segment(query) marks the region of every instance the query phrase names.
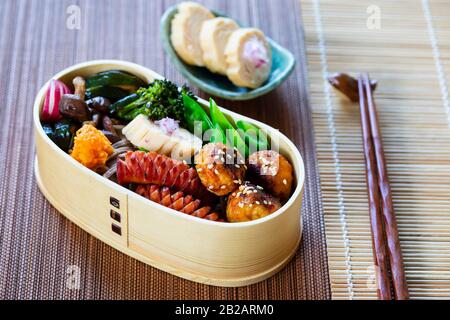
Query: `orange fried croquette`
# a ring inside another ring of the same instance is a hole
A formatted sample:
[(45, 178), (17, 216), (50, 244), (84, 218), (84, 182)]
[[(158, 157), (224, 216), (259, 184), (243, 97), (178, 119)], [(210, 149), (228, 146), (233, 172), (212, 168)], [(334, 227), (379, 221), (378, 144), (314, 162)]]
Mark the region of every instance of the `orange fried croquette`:
[(265, 192), (261, 186), (257, 186), (246, 182), (228, 197), (226, 212), (227, 218), (229, 222), (242, 222), (255, 220), (266, 216), (278, 210), (281, 206), (279, 199)]
[(195, 157), (196, 169), (199, 177), (203, 185), (211, 192), (219, 196), (223, 196), (235, 191), (243, 181), (245, 176), (246, 168), (243, 157), (239, 153), (238, 151), (221, 143), (207, 143)]
[(287, 159), (274, 150), (265, 150), (256, 152), (250, 155), (248, 161), (248, 174), (251, 181), (263, 187), (268, 192), (282, 200), (286, 200), (291, 196), (293, 181), (293, 170), (291, 165)]
[(89, 124), (86, 124), (77, 131), (74, 140), (74, 147), (71, 153), (72, 157), (83, 165), (90, 169), (94, 170), (99, 167), (104, 166), (108, 158), (108, 156), (112, 154), (114, 150), (111, 143), (101, 131)]

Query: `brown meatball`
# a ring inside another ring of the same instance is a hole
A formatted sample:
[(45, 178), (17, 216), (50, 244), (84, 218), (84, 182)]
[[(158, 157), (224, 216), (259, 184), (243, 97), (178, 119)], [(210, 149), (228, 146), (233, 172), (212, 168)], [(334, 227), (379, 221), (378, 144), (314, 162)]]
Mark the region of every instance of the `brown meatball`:
[(245, 176), (246, 166), (244, 160), (237, 150), (228, 147), (221, 143), (209, 143), (204, 146), (199, 153), (195, 156), (195, 160), (197, 172), (202, 183), (211, 192), (219, 196), (224, 196), (234, 191), (243, 181)]
[(266, 216), (278, 210), (281, 206), (280, 201), (275, 197), (263, 191), (262, 187), (253, 185), (249, 183), (240, 186), (238, 190), (229, 196), (226, 210), (226, 214), (229, 222), (242, 222), (255, 220)]
[(251, 180), (258, 185), (262, 186), (268, 192), (283, 200), (287, 200), (291, 195), (293, 180), (293, 170), (291, 165), (286, 158), (275, 151), (271, 150), (265, 150), (256, 152), (249, 156), (248, 163), (248, 173)]

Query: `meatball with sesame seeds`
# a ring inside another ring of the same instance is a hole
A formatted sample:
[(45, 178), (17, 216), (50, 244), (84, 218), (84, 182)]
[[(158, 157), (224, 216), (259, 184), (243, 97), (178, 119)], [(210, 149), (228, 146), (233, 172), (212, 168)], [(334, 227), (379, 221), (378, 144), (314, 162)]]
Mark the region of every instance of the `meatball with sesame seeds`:
[(227, 218), (229, 222), (242, 222), (255, 220), (266, 216), (278, 210), (281, 206), (279, 199), (265, 192), (262, 187), (251, 184), (247, 182), (240, 186), (239, 189), (232, 193), (228, 198), (226, 210)]
[(292, 191), (293, 177), (293, 170), (291, 165), (288, 160), (277, 152), (272, 150), (265, 150), (256, 152), (250, 155), (248, 161), (248, 174), (251, 181), (262, 186), (270, 193), (283, 200), (287, 200), (290, 196)]
[(205, 145), (195, 157), (196, 169), (201, 182), (211, 192), (219, 196), (223, 196), (235, 191), (243, 181), (245, 176), (246, 167), (243, 158), (238, 151), (221, 143), (210, 143)]

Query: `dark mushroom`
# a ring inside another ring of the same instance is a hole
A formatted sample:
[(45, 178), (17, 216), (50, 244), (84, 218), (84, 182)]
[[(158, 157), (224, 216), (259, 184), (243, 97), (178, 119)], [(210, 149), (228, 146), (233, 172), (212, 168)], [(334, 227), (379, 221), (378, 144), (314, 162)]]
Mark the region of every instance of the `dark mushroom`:
[(115, 118), (111, 118), (112, 124), (115, 125), (123, 125), (123, 122), (120, 120)]
[(102, 132), (111, 143), (113, 144), (121, 140), (121, 138), (117, 135), (112, 133), (112, 132), (105, 130), (101, 130)]
[(81, 77), (75, 77), (73, 82), (75, 89), (75, 94), (64, 94), (61, 98), (58, 108), (60, 113), (67, 118), (75, 120), (81, 122), (89, 120), (90, 114), (87, 105), (84, 100), (85, 92), (85, 80)]
[(116, 131), (113, 125), (111, 118), (107, 116), (104, 116), (102, 121), (103, 127), (103, 129), (110, 132), (114, 135), (118, 136)]
[(84, 121), (83, 124), (89, 124), (97, 128), (98, 128), (101, 121), (102, 115), (100, 113), (94, 112), (96, 113), (92, 113), (92, 119), (87, 121)]
[(78, 76), (74, 78), (72, 82), (74, 86), (74, 94), (77, 95), (84, 101), (85, 97), (86, 89), (85, 80), (83, 77), (79, 76)]
[(102, 97), (98, 96), (100, 97), (95, 97), (86, 101), (87, 106), (101, 113), (107, 114), (109, 111), (109, 107), (111, 104), (110, 100), (106, 98)]
[(93, 113), (92, 118), (93, 123), (94, 121), (95, 127), (98, 127), (101, 121), (102, 115), (98, 113)]

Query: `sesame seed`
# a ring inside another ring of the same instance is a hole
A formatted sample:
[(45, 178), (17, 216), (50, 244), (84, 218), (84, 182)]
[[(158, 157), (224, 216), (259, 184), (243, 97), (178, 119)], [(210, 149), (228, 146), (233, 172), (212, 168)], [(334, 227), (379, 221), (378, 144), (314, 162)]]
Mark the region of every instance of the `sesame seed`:
[(214, 173), (217, 175), (219, 175), (219, 171), (216, 169), (215, 168)]
[(258, 185), (256, 186), (259, 190), (263, 190), (263, 187), (262, 187)]
[(257, 193), (258, 192), (255, 188), (253, 191), (253, 193)]
[(208, 188), (211, 190), (214, 188), (211, 184)]
[(235, 167), (239, 169), (240, 169), (240, 166), (237, 164), (235, 164)]
[(252, 208), (253, 206), (253, 204), (249, 204), (249, 207)]
[(204, 170), (202, 168), (198, 168), (197, 171), (200, 172)]
[(255, 201), (256, 204), (259, 205), (260, 205), (260, 202), (259, 201)]
[(223, 185), (219, 188), (224, 189), (227, 187), (224, 185)]
[(213, 164), (208, 164), (207, 168), (210, 169), (214, 168), (213, 167)]
[(234, 193), (233, 191), (232, 196), (235, 197), (236, 195), (235, 191)]
[(239, 181), (237, 180), (233, 180), (233, 183), (238, 184), (239, 184)]
[(268, 203), (265, 199), (263, 202), (266, 206)]
[(186, 160), (182, 160), (183, 164), (187, 164), (187, 161)]
[(283, 184), (286, 185), (287, 185), (287, 180), (285, 179), (283, 179)]

